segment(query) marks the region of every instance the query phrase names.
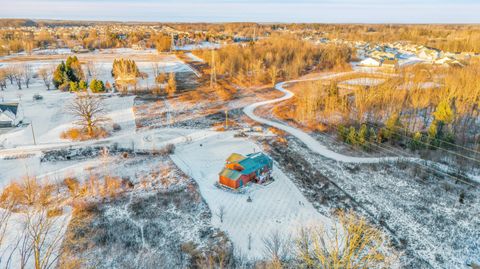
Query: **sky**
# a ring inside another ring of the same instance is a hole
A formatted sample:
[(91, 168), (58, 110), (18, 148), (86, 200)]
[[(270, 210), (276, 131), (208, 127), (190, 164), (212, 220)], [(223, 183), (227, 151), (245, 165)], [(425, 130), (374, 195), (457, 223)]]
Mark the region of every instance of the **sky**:
[(0, 0), (0, 18), (54, 19), (82, 20), (123, 21), (187, 22), (308, 22), (331, 23), (480, 23), (480, 0), (289, 0), (143, 0)]

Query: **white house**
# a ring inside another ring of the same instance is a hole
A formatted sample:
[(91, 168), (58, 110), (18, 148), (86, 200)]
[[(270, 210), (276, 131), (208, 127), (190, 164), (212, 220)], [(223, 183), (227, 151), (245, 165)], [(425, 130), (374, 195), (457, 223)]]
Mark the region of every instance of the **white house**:
[(455, 59), (448, 57), (444, 57), (440, 59), (439, 59), (434, 62), (434, 64), (439, 65), (441, 65), (447, 67), (464, 67), (464, 64), (463, 64), (459, 61)]
[(422, 59), (427, 60), (434, 61), (440, 58), (441, 54), (441, 51), (437, 49), (425, 47), (422, 47), (418, 52), (418, 57)]
[(23, 121), (23, 114), (20, 107), (18, 103), (0, 103), (0, 128), (11, 127), (17, 126), (19, 124)]
[(382, 61), (376, 58), (369, 57), (363, 60), (359, 63), (359, 66), (372, 67), (380, 67), (382, 65)]

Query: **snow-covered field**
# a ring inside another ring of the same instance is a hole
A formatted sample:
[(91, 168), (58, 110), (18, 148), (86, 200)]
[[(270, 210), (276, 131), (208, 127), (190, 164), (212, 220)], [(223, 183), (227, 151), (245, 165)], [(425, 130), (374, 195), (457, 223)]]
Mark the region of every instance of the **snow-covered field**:
[[(261, 151), (261, 147), (247, 138), (235, 138), (233, 132), (216, 132), (202, 125), (200, 129), (165, 128), (166, 124), (160, 124), (154, 129), (136, 130), (133, 96), (104, 95), (106, 116), (121, 126), (121, 130), (104, 139), (94, 141), (72, 142), (59, 138), (62, 132), (73, 126), (75, 118), (65, 112), (65, 107), (76, 95), (53, 90), (47, 92), (40, 79), (34, 79), (29, 89), (17, 90), (15, 86), (8, 84), (7, 90), (0, 92), (0, 100), (7, 102), (20, 102), (27, 125), (0, 133), (0, 190), (12, 181), (21, 179), (24, 175), (35, 176), (42, 180), (61, 180), (68, 175), (81, 179), (93, 171), (101, 172), (102, 161), (99, 157), (83, 158), (68, 160), (41, 160), (46, 151), (63, 149), (74, 151), (81, 147), (117, 145), (122, 148), (140, 151), (157, 150), (169, 144), (176, 144), (176, 152), (171, 157), (178, 167), (197, 182), (201, 194), (212, 212), (211, 225), (226, 232), (237, 250), (251, 259), (260, 259), (264, 257), (264, 243), (262, 239), (276, 232), (286, 237), (293, 236), (304, 226), (319, 225), (330, 227), (335, 221), (319, 213), (305, 197), (291, 179), (282, 172), (282, 167), (276, 165), (273, 172), (275, 181), (265, 186), (251, 184), (240, 193), (224, 190), (214, 186), (226, 159), (232, 152), (244, 154)], [(440, 223), (435, 219), (442, 214), (447, 217), (444, 231), (453, 225), (448, 222), (464, 212), (456, 202), (457, 194), (450, 194), (451, 202), (455, 206), (439, 203), (432, 206), (434, 213), (425, 212), (429, 219), (423, 223), (421, 219), (416, 219), (412, 212), (399, 214), (403, 205), (413, 207), (418, 205), (417, 200), (426, 195), (419, 194), (420, 187), (395, 177), (374, 171), (349, 173), (348, 168), (370, 164), (378, 165), (386, 160), (397, 161), (396, 157), (384, 158), (353, 157), (336, 152), (301, 130), (276, 121), (267, 120), (253, 114), (257, 107), (278, 102), (292, 97), (293, 93), (283, 88), (284, 82), (276, 86), (286, 96), (261, 102), (254, 93), (252, 99), (236, 100), (226, 105), (231, 109), (245, 106), (244, 113), (257, 122), (274, 126), (293, 135), (315, 154), (312, 162), (323, 162), (317, 165), (321, 170), (373, 212), (384, 212), (391, 213), (392, 218), (387, 218), (388, 223), (409, 240), (414, 240), (419, 236), (425, 236), (428, 240), (413, 244), (412, 248), (421, 259), (433, 264), (445, 264), (430, 255), (441, 255), (439, 251), (429, 249), (446, 238), (434, 233), (435, 229), (423, 226)], [(157, 159), (136, 156), (127, 162), (116, 156), (110, 160), (109, 167), (117, 177), (130, 178), (132, 183), (140, 184), (139, 175), (149, 174), (153, 167), (158, 166)], [(120, 49), (95, 52), (89, 56), (96, 57), (93, 66), (97, 78), (112, 82), (110, 73), (113, 59), (124, 54), (142, 56), (156, 55), (153, 51), (134, 51), (130, 49)], [(148, 78), (139, 82), (141, 87), (152, 86), (154, 63), (164, 72), (191, 72), (190, 68), (174, 56), (165, 56), (153, 61), (146, 59), (136, 61), (140, 71), (148, 74)], [(177, 120), (187, 120), (197, 117), (205, 117), (200, 113), (205, 107), (184, 103), (173, 109), (166, 100), (153, 109), (166, 114), (165, 123), (173, 116)], [(59, 59), (47, 59), (28, 62), (10, 59), (0, 62), (1, 66), (29, 63), (34, 70), (57, 63)], [(385, 190), (375, 197), (370, 194), (372, 182), (383, 188), (391, 188), (390, 192), (405, 202), (397, 204)], [(362, 79), (347, 80), (350, 85), (373, 85), (383, 79)], [(15, 215), (8, 229), (13, 235), (20, 216)], [(463, 221), (461, 231), (471, 232), (471, 222)], [(437, 247), (450, 251), (445, 257), (453, 257), (455, 253), (450, 245)], [(328, 74), (322, 78), (335, 78), (349, 73)], [(44, 96), (42, 100), (34, 101), (32, 96), (38, 93)], [(223, 206), (226, 211), (221, 222), (219, 212)], [(468, 257), (464, 255), (452, 264), (458, 264)], [(468, 247), (475, 248), (478, 240), (472, 240)], [(192, 54), (187, 54), (193, 61), (200, 61)], [(472, 205), (472, 212), (477, 212), (478, 208)], [(474, 249), (469, 249), (469, 253), (479, 253)], [(32, 144), (34, 133), (37, 145)], [(388, 178), (389, 182), (387, 186), (382, 185)], [(324, 162), (321, 156), (331, 159)], [(423, 206), (430, 206), (426, 199)], [(115, 207), (112, 214), (118, 214)], [(467, 196), (472, 201), (478, 200)], [(441, 193), (439, 186), (436, 192)], [(442, 212), (443, 208), (450, 212)], [(211, 223), (203, 223), (206, 227)]]
[[(286, 237), (295, 235), (301, 227), (307, 227), (311, 225), (323, 225), (330, 228), (332, 221), (316, 211), (289, 178), (275, 165), (273, 175), (275, 182), (265, 186), (252, 184), (245, 189), (245, 193), (236, 193), (218, 188), (214, 185), (218, 180), (218, 174), (224, 165), (226, 158), (232, 153), (246, 154), (262, 150), (257, 145), (245, 138), (234, 138), (231, 131), (214, 135), (209, 138), (178, 146), (172, 158), (179, 167), (197, 181), (200, 191), (213, 213), (213, 225), (227, 232), (235, 247), (248, 257), (252, 259), (262, 258), (264, 253), (264, 244), (262, 239), (276, 232)], [(223, 224), (220, 220), (219, 211), (222, 206), (226, 207)], [(251, 238), (251, 247), (249, 250), (249, 238)], [(247, 202), (248, 197), (252, 198), (252, 202)]]

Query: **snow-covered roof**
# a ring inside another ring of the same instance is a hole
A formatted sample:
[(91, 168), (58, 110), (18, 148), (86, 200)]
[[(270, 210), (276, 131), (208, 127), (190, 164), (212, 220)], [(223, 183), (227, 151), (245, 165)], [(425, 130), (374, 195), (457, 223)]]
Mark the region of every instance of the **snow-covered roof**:
[(14, 116), (14, 119), (17, 113), (19, 104), (17, 103), (0, 103), (0, 112), (4, 112), (7, 111), (11, 112)]
[(8, 111), (0, 112), (0, 122), (13, 122), (15, 119), (16, 118), (14, 114), (11, 112), (7, 110)]

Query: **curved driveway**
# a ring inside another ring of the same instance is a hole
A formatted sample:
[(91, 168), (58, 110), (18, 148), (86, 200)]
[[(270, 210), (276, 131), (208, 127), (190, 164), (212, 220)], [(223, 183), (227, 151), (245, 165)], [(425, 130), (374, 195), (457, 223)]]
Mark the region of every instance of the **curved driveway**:
[(308, 134), (299, 129), (293, 127), (286, 124), (274, 121), (257, 116), (254, 112), (257, 107), (275, 103), (289, 99), (294, 96), (294, 93), (284, 88), (285, 84), (305, 81), (309, 81), (332, 78), (348, 74), (353, 72), (346, 72), (344, 73), (338, 73), (325, 75), (314, 78), (288, 81), (276, 84), (275, 88), (285, 94), (285, 95), (279, 98), (260, 102), (254, 103), (245, 107), (243, 110), (246, 115), (257, 122), (280, 129), (298, 138), (311, 150), (323, 156), (336, 161), (355, 163), (377, 163), (381, 161), (391, 161), (398, 160), (398, 157), (354, 157), (341, 154), (330, 150)]

